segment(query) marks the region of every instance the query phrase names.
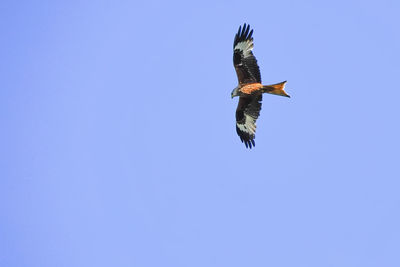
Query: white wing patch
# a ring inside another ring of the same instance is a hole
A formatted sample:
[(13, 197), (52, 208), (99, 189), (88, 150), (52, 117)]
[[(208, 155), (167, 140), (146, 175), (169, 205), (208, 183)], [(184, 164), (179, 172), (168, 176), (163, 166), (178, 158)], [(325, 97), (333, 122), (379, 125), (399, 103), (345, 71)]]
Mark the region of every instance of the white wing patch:
[(238, 128), (243, 132), (245, 132), (249, 134), (250, 135), (254, 135), (256, 131), (256, 120), (252, 117), (246, 114), (245, 115), (245, 123), (243, 124), (236, 123)]
[(254, 46), (252, 37), (250, 40), (248, 40), (237, 43), (234, 49), (238, 49), (242, 51), (245, 58), (249, 56), (250, 56), (250, 52), (251, 52)]

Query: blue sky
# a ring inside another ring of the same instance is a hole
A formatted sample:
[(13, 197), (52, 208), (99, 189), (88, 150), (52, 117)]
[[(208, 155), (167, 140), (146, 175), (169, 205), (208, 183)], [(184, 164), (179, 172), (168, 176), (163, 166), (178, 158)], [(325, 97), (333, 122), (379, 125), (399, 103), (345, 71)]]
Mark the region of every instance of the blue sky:
[[(397, 81), (400, 71), (399, 2), (391, 1), (149, 1), (5, 1), (1, 4), (0, 121), (2, 128), (0, 135), (0, 266), (174, 266), (308, 266), (400, 266), (399, 96), (400, 90)], [(258, 124), (255, 150), (247, 150), (236, 135), (234, 117), (237, 101), (230, 98), (231, 90), (238, 84), (232, 63), (232, 45), (235, 32), (245, 21), (254, 28), (255, 54), (260, 65), (263, 82), (267, 84), (288, 80), (287, 89), (291, 99), (269, 95), (265, 96)]]

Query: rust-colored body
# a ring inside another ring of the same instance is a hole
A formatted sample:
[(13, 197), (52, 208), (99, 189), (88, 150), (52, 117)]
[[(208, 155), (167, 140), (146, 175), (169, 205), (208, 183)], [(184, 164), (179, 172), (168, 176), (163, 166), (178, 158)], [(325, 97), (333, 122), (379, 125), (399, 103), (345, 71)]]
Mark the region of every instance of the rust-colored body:
[(285, 81), (280, 83), (269, 85), (263, 85), (260, 83), (250, 83), (242, 85), (241, 86), (239, 90), (242, 96), (250, 95), (254, 95), (256, 93), (266, 93), (290, 97), (285, 91), (284, 89), (286, 82), (287, 81)]
[(251, 84), (246, 84), (241, 87), (240, 90), (241, 93), (250, 95), (251, 94), (254, 92), (263, 88), (263, 85), (260, 83), (249, 83)]

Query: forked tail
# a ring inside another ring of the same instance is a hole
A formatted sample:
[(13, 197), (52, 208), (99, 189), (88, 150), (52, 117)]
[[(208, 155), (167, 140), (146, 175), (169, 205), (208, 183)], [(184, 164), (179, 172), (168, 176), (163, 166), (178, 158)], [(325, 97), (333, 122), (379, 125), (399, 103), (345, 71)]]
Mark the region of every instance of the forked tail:
[(285, 92), (284, 88), (287, 81), (285, 81), (283, 82), (271, 85), (264, 85), (262, 89), (263, 91), (263, 93), (267, 93), (272, 94), (279, 95), (287, 97), (291, 97)]

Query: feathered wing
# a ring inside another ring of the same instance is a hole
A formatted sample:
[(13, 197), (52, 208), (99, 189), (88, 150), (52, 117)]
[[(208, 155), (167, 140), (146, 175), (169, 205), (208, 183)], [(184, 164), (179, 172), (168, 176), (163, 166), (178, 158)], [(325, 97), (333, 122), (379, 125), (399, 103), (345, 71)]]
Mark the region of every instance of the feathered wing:
[(236, 112), (236, 130), (242, 142), (244, 142), (247, 148), (251, 148), (255, 146), (255, 143), (256, 121), (260, 114), (261, 107), (262, 95), (244, 97), (240, 97), (239, 100)]
[(252, 33), (253, 35), (253, 30), (250, 31), (250, 25), (243, 24), (243, 28), (240, 26), (234, 40), (233, 49), (234, 50), (233, 57), (234, 66), (237, 74), (239, 83), (240, 85), (250, 83), (261, 83), (261, 77), (259, 67), (257, 61), (252, 52), (253, 46), (254, 47)]

